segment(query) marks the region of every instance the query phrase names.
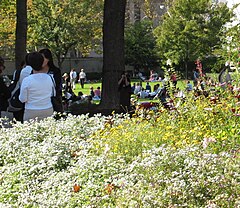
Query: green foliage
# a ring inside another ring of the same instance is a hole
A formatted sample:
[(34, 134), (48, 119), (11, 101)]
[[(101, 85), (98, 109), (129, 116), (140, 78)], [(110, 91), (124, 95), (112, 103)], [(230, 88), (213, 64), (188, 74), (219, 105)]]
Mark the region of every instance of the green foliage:
[(13, 57), (13, 52), (10, 50), (14, 47), (15, 39), (16, 15), (16, 2), (12, 0), (1, 0), (0, 5), (0, 9), (1, 13), (0, 18), (0, 54), (5, 56), (6, 57)]
[(215, 51), (215, 53), (217, 56), (221, 56), (226, 61), (232, 62), (236, 67), (239, 66), (240, 58), (239, 53), (240, 55), (240, 39), (239, 35), (240, 31), (240, 25), (238, 24), (234, 26), (227, 29), (226, 34), (227, 38), (223, 38), (222, 41), (222, 47)]
[(158, 62), (156, 47), (156, 41), (153, 35), (153, 31), (151, 22), (147, 21), (143, 21), (141, 22), (137, 22), (134, 24), (130, 25), (126, 28), (125, 37), (125, 58), (126, 64), (133, 66), (136, 69), (143, 69), (155, 66), (159, 63)]
[(87, 53), (99, 40), (101, 36), (101, 26), (102, 17), (103, 1), (96, 1), (88, 0), (80, 2), (76, 0), (69, 0), (59, 1), (51, 0), (45, 1), (41, 0), (33, 1), (31, 11), (29, 11), (29, 44), (33, 47), (47, 47), (51, 49), (55, 54), (57, 58), (60, 65), (70, 49), (80, 49), (83, 53)]
[(157, 38), (157, 42), (159, 50), (159, 56), (165, 60), (170, 59), (177, 64), (183, 61), (186, 62), (195, 60), (200, 57), (200, 58), (208, 56), (213, 54), (213, 49), (221, 47), (221, 39), (225, 34), (224, 25), (229, 22), (234, 13), (224, 4), (216, 4), (209, 0), (175, 0), (170, 8), (168, 13), (165, 14), (163, 23), (154, 31)]

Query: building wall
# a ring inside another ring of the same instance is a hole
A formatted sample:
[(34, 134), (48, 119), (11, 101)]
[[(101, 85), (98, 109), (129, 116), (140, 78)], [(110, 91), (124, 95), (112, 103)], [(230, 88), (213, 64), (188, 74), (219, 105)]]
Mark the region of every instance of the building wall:
[[(69, 59), (71, 58), (65, 59), (65, 60), (62, 65), (62, 69), (61, 70), (62, 74), (66, 72), (70, 72), (71, 68), (75, 68), (78, 73), (81, 71), (79, 70), (83, 68), (86, 73), (100, 73), (102, 72), (103, 62), (103, 58), (101, 57), (95, 57), (93, 58), (83, 58)], [(6, 60), (5, 63), (6, 68), (4, 71), (4, 75), (9, 75), (9, 76), (13, 75), (13, 74), (15, 70), (15, 62)], [(125, 66), (125, 70), (130, 71), (131, 71), (134, 69), (130, 66)]]
[[(69, 59), (71, 58), (65, 59), (65, 60), (62, 65), (62, 70), (61, 68), (62, 73), (69, 72), (70, 72), (71, 68), (75, 68), (78, 73), (83, 67), (85, 70), (85, 72), (89, 72), (90, 73), (95, 72), (99, 73), (102, 72), (103, 60), (103, 58), (101, 57), (96, 57), (94, 58), (83, 58)], [(7, 75), (13, 75), (13, 74), (15, 70), (15, 62), (6, 60), (5, 63), (6, 69), (4, 70), (4, 74)], [(55, 62), (56, 64), (56, 61)]]

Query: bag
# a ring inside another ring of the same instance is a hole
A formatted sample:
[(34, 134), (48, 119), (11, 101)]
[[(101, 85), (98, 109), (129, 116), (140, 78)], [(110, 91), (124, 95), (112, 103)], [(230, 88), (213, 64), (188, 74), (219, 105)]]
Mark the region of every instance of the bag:
[(52, 95), (51, 100), (53, 107), (54, 111), (59, 112), (63, 112), (63, 107), (62, 102), (59, 97), (53, 96)]
[(11, 83), (9, 87), (8, 87), (11, 93), (11, 97), (8, 100), (8, 112), (16, 112), (21, 110), (24, 109), (25, 104), (20, 102), (19, 98), (20, 90), (20, 86), (19, 82), (21, 71), (22, 70), (17, 70), (14, 72), (14, 76), (13, 83)]
[(10, 99), (9, 98), (9, 102), (8, 111), (10, 112), (14, 112), (19, 111), (23, 109), (24, 109), (24, 103), (22, 103), (19, 99), (20, 92), (20, 88), (18, 88), (12, 95)]
[(62, 114), (63, 110), (63, 107), (61, 97), (57, 97), (56, 94), (55, 86), (55, 82), (52, 77), (53, 76), (49, 75), (51, 77), (53, 84), (52, 93), (53, 95), (51, 97), (51, 101), (53, 106), (53, 110), (57, 112), (61, 112)]

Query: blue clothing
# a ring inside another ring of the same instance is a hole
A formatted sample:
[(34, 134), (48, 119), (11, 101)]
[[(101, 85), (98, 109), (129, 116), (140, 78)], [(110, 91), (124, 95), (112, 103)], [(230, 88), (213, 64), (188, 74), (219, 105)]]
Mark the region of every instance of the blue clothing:
[(199, 78), (199, 76), (198, 72), (194, 71), (193, 75), (194, 79), (195, 80)]
[(187, 86), (186, 90), (188, 91), (192, 91), (193, 89), (193, 87), (191, 83), (188, 83)]

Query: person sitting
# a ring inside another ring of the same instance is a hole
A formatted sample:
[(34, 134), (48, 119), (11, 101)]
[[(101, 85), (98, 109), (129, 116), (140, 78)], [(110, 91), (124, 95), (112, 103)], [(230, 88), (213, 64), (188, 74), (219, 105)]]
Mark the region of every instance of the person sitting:
[(172, 74), (170, 78), (170, 79), (172, 82), (175, 89), (177, 85), (177, 77), (175, 72), (173, 73)]
[(131, 94), (135, 94), (134, 93), (136, 87), (136, 83), (133, 83), (133, 86), (131, 86)]
[(83, 99), (84, 97), (82, 96), (84, 96), (82, 92), (80, 92), (82, 91), (78, 92), (78, 94), (75, 100), (78, 101)]
[(158, 94), (161, 89), (159, 84), (155, 84), (157, 85), (154, 85), (154, 91), (150, 93), (149, 92), (149, 97), (152, 99)]
[(135, 88), (134, 93), (136, 95), (140, 92), (142, 87), (141, 87), (140, 83), (137, 83)]
[(189, 92), (193, 90), (193, 87), (190, 81), (188, 81), (187, 84), (186, 91)]
[(149, 81), (154, 82), (152, 81), (157, 81), (158, 79), (158, 74), (152, 70), (150, 72), (150, 76)]
[(94, 96), (94, 91), (92, 85), (90, 88), (90, 94), (91, 100)]
[(146, 88), (145, 86), (146, 90), (147, 91), (150, 93), (151, 91), (151, 87), (148, 81), (146, 84)]
[(149, 95), (150, 94), (146, 91), (145, 90), (143, 87), (140, 92), (137, 94), (139, 98), (142, 98), (143, 99), (148, 97)]
[(93, 100), (100, 100), (101, 98), (101, 92), (100, 87), (97, 87), (96, 91), (95, 89), (94, 91), (94, 95)]
[(141, 81), (145, 81), (146, 78), (145, 78), (141, 72), (140, 73), (139, 71), (138, 76), (141, 80)]

